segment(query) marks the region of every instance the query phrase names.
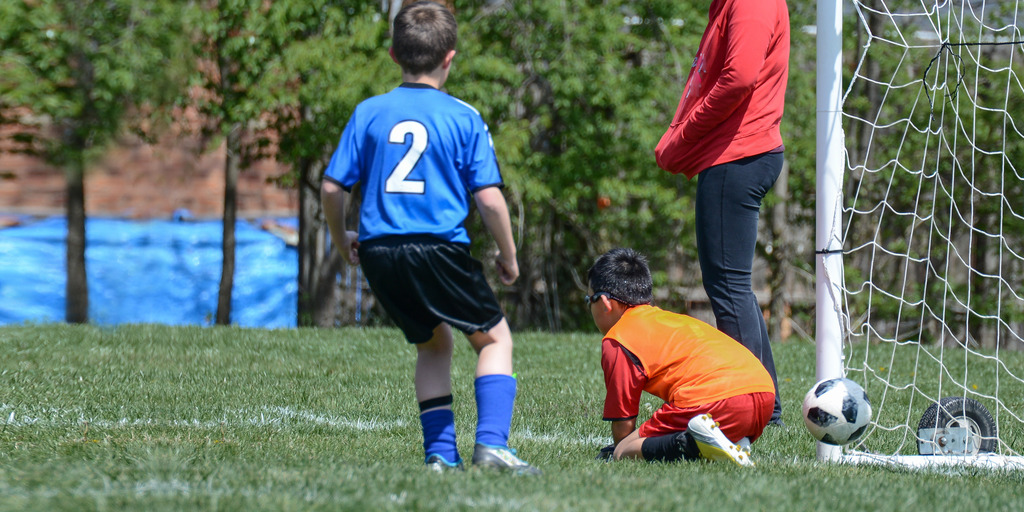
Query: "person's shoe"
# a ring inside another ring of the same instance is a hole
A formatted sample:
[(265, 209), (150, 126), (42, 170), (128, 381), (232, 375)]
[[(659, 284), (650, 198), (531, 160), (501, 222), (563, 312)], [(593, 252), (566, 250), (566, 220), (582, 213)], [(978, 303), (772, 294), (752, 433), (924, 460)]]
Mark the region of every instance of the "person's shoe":
[(740, 449), (746, 453), (749, 459), (751, 452), (751, 443), (748, 437), (744, 437), (739, 440), (736, 444)]
[(683, 459), (688, 461), (692, 461), (701, 459), (701, 454), (697, 444), (693, 436), (689, 432), (686, 431), (675, 434), (675, 441), (678, 449), (681, 454)]
[(730, 461), (740, 466), (755, 466), (748, 452), (736, 444), (731, 442), (722, 432), (718, 425), (708, 413), (694, 417), (690, 420), (687, 430), (695, 441), (702, 456), (706, 459), (720, 461)]
[(447, 461), (443, 456), (436, 454), (432, 454), (426, 458), (425, 463), (428, 469), (440, 473), (452, 471), (462, 471), (464, 468), (462, 461), (460, 460), (454, 463)]
[(498, 469), (515, 473), (521, 475), (540, 475), (541, 471), (516, 456), (515, 452), (512, 448), (492, 446), (477, 443), (475, 447), (472, 459), (472, 464), (477, 467)]
[(748, 437), (744, 437), (739, 440), (736, 444), (744, 451), (750, 453), (751, 442)]

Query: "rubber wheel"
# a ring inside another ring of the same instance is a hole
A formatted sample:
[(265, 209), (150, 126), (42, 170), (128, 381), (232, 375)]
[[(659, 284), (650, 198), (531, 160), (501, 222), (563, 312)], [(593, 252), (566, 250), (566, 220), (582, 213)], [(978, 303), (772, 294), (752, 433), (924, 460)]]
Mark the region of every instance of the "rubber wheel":
[(919, 429), (937, 428), (967, 428), (966, 453), (970, 455), (976, 455), (983, 452), (992, 452), (996, 450), (997, 429), (995, 421), (987, 409), (978, 401), (963, 397), (945, 397), (940, 399), (939, 403), (933, 403), (924, 413), (919, 424)]

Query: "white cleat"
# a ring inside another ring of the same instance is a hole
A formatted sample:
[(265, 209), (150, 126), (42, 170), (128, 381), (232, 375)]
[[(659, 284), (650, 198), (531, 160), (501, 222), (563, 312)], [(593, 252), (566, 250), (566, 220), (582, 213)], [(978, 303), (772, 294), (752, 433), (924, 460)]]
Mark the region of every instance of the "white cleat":
[(696, 442), (702, 456), (706, 459), (720, 461), (730, 461), (741, 467), (751, 467), (755, 465), (750, 456), (749, 449), (749, 440), (745, 443), (745, 447), (735, 444), (727, 438), (709, 414), (703, 414), (690, 419), (687, 430)]
[(519, 475), (540, 475), (542, 472), (516, 456), (515, 450), (505, 447), (492, 446), (476, 443), (472, 463), (475, 467), (487, 468), (491, 468), (509, 472)]

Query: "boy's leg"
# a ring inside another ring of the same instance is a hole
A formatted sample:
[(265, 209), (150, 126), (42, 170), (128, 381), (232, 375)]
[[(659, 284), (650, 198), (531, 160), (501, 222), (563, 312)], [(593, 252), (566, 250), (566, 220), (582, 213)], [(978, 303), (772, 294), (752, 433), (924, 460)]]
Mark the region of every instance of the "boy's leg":
[(615, 447), (614, 460), (631, 459), (642, 459), (648, 461), (656, 461), (669, 462), (681, 460), (696, 460), (700, 455), (697, 446), (693, 438), (683, 432), (679, 432), (661, 435), (654, 437), (640, 437), (640, 429), (637, 429), (625, 438)]
[(513, 344), (510, 329), (504, 317), (500, 322), (486, 332), (478, 331), (466, 336), (478, 355), (478, 360), (475, 374), (477, 378), (487, 375), (512, 375), (512, 362)]
[(761, 435), (771, 417), (776, 396), (769, 392), (762, 392), (739, 395), (710, 404), (704, 408), (702, 412), (710, 414), (728, 439), (738, 442), (741, 438), (747, 438), (751, 442), (756, 441)]
[(516, 388), (516, 380), (512, 375), (512, 340), (510, 330), (506, 321), (503, 319), (487, 332), (478, 331), (468, 336), (469, 341), (478, 354), (475, 385), (478, 419), (476, 443), (507, 448), (507, 440), (509, 433)]
[(451, 394), (451, 362), (454, 344), (452, 332), (449, 325), (442, 323), (436, 327), (430, 340), (415, 345), (417, 352), (417, 358), (415, 372), (415, 379), (416, 397), (419, 402)]
[(694, 438), (686, 432), (678, 432), (678, 433), (662, 435), (657, 437), (646, 438), (641, 448), (643, 458), (648, 461), (660, 461), (669, 462), (683, 460), (692, 461), (700, 458), (700, 452)]
[(426, 342), (417, 344), (417, 358), (415, 376), (416, 397), (420, 407), (420, 420), (423, 431), (425, 459), (427, 463), (440, 469), (458, 466), (461, 462), (457, 449), (454, 417), (451, 406), (452, 399), (450, 369), (453, 350), (453, 341), (450, 327), (443, 323), (434, 329), (432, 338)]
[(714, 460), (727, 460), (742, 466), (754, 466), (750, 456), (750, 444), (759, 437), (772, 416), (775, 400), (774, 394), (769, 392), (760, 392), (736, 396), (710, 404), (705, 408), (706, 412), (692, 418), (689, 422), (687, 432), (696, 442), (702, 456)]
[(623, 439), (616, 447), (614, 454), (615, 460), (631, 458), (641, 458), (648, 461), (659, 461), (694, 460), (700, 456), (692, 439), (684, 434), (689, 420), (697, 412), (691, 409), (681, 409), (666, 403), (653, 413), (651, 417), (638, 428)]
[(475, 386), (478, 419), (473, 464), (509, 470), (522, 474), (541, 474), (537, 469), (515, 456), (514, 451), (508, 448), (508, 439), (517, 385), (512, 373), (512, 339), (507, 322), (504, 318), (487, 332), (478, 331), (466, 336), (478, 355)]

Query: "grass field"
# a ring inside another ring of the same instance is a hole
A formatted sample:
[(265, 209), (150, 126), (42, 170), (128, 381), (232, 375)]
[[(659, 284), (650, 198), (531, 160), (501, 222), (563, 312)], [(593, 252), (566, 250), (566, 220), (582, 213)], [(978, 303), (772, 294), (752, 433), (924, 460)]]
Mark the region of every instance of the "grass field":
[[(285, 330), (275, 331), (222, 328), (135, 326), (107, 329), (85, 326), (41, 325), (0, 328), (0, 510), (21, 510), (788, 510), (1024, 510), (1023, 474), (966, 468), (922, 471), (817, 464), (814, 445), (799, 416), (800, 399), (813, 382), (814, 347), (797, 341), (774, 345), (788, 427), (771, 427), (753, 448), (754, 470), (709, 463), (650, 464), (641, 462), (606, 464), (594, 461), (597, 450), (611, 439), (600, 417), (603, 394), (597, 332), (572, 334), (517, 333), (515, 362), (520, 384), (511, 441), (522, 457), (546, 472), (541, 478), (517, 477), (476, 470), (441, 475), (424, 472), (412, 380), (413, 352), (393, 329)], [(454, 361), (455, 409), (462, 455), (471, 455), (475, 417), (472, 384), (474, 355), (460, 336)], [(646, 394), (641, 419), (661, 403)]]

